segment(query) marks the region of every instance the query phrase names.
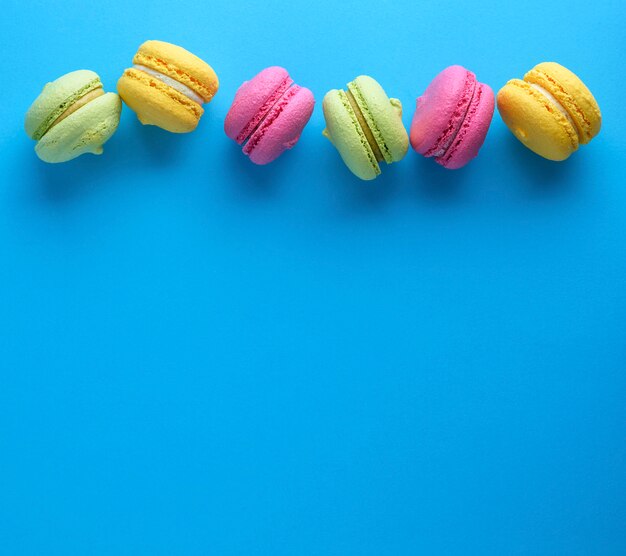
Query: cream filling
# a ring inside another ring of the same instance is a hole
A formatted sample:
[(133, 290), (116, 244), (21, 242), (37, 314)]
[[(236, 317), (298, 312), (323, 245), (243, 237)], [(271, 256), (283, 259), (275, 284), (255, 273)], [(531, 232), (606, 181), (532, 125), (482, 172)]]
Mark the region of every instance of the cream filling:
[(93, 100), (105, 94), (101, 85), (87, 93), (81, 97), (69, 107), (60, 115), (55, 119), (46, 132), (47, 133), (55, 126), (72, 114)]
[(347, 90), (345, 93), (348, 100), (356, 116), (358, 122), (362, 129), (378, 163), (383, 162), (384, 158), (381, 151), (371, 130), (365, 119), (363, 114), (351, 91)]
[(570, 115), (567, 111), (557, 99), (548, 91), (544, 88), (537, 84), (531, 83), (531, 87), (532, 87), (539, 92), (551, 102), (567, 119), (572, 126), (577, 132), (577, 128), (573, 120)]
[(205, 100), (189, 87), (181, 83), (170, 77), (152, 69), (138, 64), (134, 64), (133, 68), (148, 74), (158, 79), (167, 85), (173, 88), (201, 106)]

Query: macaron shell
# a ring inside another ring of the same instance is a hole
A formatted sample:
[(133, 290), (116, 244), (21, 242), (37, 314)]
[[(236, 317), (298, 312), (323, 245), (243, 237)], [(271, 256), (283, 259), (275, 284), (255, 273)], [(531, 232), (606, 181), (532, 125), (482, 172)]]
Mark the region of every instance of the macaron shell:
[(412, 148), (420, 154), (428, 156), (434, 156), (442, 149), (447, 139), (451, 139), (461, 125), (474, 90), (476, 81), (474, 75), (462, 66), (455, 65), (445, 69), (434, 78), (422, 95), (417, 99), (416, 110), (414, 114), (410, 131), (410, 140)]
[(74, 101), (78, 97), (97, 87), (102, 85), (98, 74), (89, 70), (78, 70), (66, 74), (45, 85), (42, 91), (32, 104), (27, 112), (25, 119), (25, 129), (30, 138), (37, 139), (47, 131), (49, 125), (53, 123)]
[(119, 96), (114, 93), (106, 93), (85, 105), (50, 129), (35, 146), (35, 150), (40, 159), (46, 162), (53, 163), (65, 162), (87, 153), (99, 154), (103, 152), (102, 146), (114, 133), (118, 127), (122, 105)]
[(280, 156), (285, 150), (290, 149), (296, 144), (300, 137), (313, 112), (315, 100), (313, 94), (309, 89), (295, 85), (289, 89), (269, 112), (263, 122), (250, 138), (244, 149), (244, 153), (248, 154), (251, 161), (260, 165), (268, 164)]
[(374, 180), (381, 172), (377, 160), (363, 132), (344, 92), (339, 90), (331, 90), (325, 96), (322, 104), (326, 125), (324, 134), (334, 145), (345, 163), (354, 175), (364, 180)]
[(287, 70), (280, 67), (269, 67), (262, 71), (249, 81), (244, 82), (239, 88), (225, 119), (224, 128), (226, 135), (240, 144), (245, 141), (278, 100), (292, 83)]
[(145, 125), (154, 125), (174, 133), (186, 133), (195, 130), (204, 111), (201, 105), (154, 77), (144, 72), (130, 68), (126, 70), (117, 83), (118, 92), (124, 101), (136, 114), (141, 123)]
[(151, 40), (143, 43), (139, 48), (133, 59), (134, 64), (142, 65), (157, 71), (176, 80), (192, 89), (207, 102), (211, 101), (219, 87), (219, 79), (211, 66), (195, 55), (181, 47), (170, 43), (155, 40)]
[(484, 142), (492, 120), (495, 108), (495, 97), (492, 89), (487, 84), (477, 83), (472, 100), (457, 134), (444, 155), (435, 160), (447, 169), (458, 169), (464, 166), (477, 156)]
[(553, 62), (544, 62), (536, 66), (523, 77), (526, 82), (537, 84), (550, 92), (569, 113), (577, 128), (580, 144), (586, 144), (597, 135), (601, 127), (601, 113), (598, 104), (590, 91), (576, 75), (565, 67)]
[(515, 136), (529, 149), (547, 159), (555, 161), (561, 161), (567, 159), (579, 146), (578, 135), (575, 129), (565, 116), (543, 95), (528, 83), (518, 79), (512, 79), (498, 92), (497, 99), (498, 109), (504, 122)]
[(369, 76), (359, 76), (348, 86), (373, 134), (387, 163), (399, 161), (405, 156), (408, 150), (409, 138), (402, 122), (402, 106), (399, 100), (389, 98), (380, 84)]

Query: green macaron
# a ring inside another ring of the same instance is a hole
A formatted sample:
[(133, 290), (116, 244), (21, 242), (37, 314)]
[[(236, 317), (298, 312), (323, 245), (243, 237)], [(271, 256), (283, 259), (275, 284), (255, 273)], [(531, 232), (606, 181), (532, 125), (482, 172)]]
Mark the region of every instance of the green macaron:
[(402, 106), (399, 100), (389, 98), (379, 83), (369, 76), (360, 76), (348, 84), (347, 90), (330, 90), (323, 99), (323, 110), (326, 123), (326, 128), (323, 133), (337, 149), (348, 168), (358, 177), (364, 180), (374, 180), (381, 172), (380, 163), (384, 161), (389, 164), (400, 160), (407, 154), (409, 139), (402, 122)]
[(119, 96), (114, 93), (104, 93), (102, 82), (95, 72), (87, 70), (78, 70), (67, 74), (46, 85), (30, 107), (25, 117), (25, 129), (28, 136), (37, 141), (35, 150), (40, 159), (46, 162), (55, 163), (68, 161), (85, 153), (102, 154), (102, 145), (111, 137), (118, 127), (122, 105)]

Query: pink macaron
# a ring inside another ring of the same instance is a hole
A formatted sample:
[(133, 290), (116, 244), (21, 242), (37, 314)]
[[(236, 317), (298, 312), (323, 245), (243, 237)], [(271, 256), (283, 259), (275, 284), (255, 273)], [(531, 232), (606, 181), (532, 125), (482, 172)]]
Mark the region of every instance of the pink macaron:
[(493, 116), (495, 105), (494, 93), (488, 85), (478, 82), (474, 73), (458, 65), (454, 65), (447, 68), (437, 75), (421, 97), (417, 98), (417, 104), (410, 131), (410, 141), (414, 150), (426, 157), (434, 157), (436, 162), (448, 169), (459, 169), (476, 157), (485, 140)]
[(279, 67), (269, 67), (262, 71), (249, 81), (243, 83), (237, 92), (225, 120), (224, 128), (227, 136), (243, 146), (243, 152), (256, 164), (262, 165), (270, 163), (296, 144), (313, 111), (315, 101), (312, 93), (309, 89), (294, 84), (286, 69)]

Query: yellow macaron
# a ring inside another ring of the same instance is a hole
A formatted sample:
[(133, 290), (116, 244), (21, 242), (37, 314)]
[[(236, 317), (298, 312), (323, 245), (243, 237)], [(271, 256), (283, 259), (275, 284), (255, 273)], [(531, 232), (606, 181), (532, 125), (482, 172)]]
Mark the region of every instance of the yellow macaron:
[(179, 46), (161, 41), (150, 40), (142, 44), (133, 58), (133, 67), (126, 69), (117, 84), (119, 94), (123, 100), (137, 115), (142, 124), (157, 126), (174, 133), (185, 133), (194, 131), (204, 111), (202, 104), (211, 102), (219, 87), (218, 77), (211, 66), (193, 54)]
[(529, 149), (547, 159), (557, 161), (565, 160), (582, 144), (587, 144), (601, 129), (601, 114), (600, 109), (593, 95), (585, 85), (573, 72), (555, 62), (545, 62), (539, 64), (526, 74), (523, 80), (517, 79), (510, 80), (498, 93), (497, 98), (498, 109), (505, 123), (516, 137)]

